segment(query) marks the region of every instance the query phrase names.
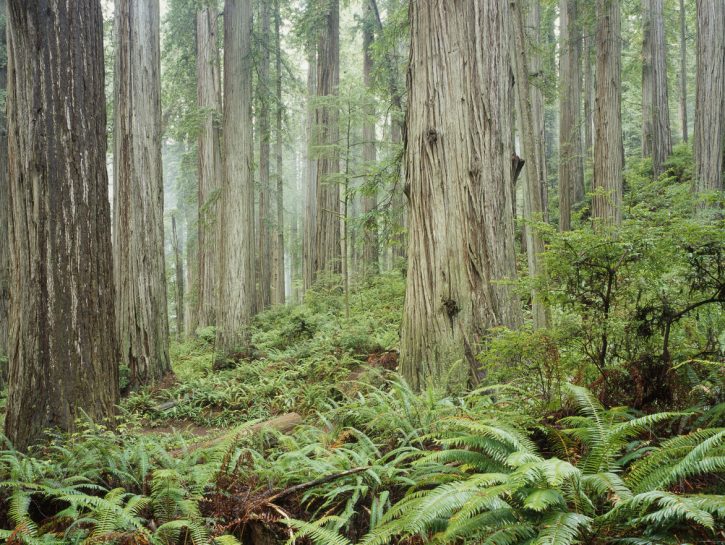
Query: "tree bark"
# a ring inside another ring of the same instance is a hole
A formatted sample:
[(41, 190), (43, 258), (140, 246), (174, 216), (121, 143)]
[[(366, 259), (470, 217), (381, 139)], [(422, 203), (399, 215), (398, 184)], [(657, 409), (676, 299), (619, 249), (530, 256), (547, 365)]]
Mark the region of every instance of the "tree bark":
[(276, 92), (277, 103), (276, 108), (275, 146), (276, 164), (275, 176), (276, 180), (276, 235), (275, 244), (274, 303), (279, 305), (286, 303), (285, 264), (285, 248), (284, 231), (285, 227), (284, 216), (284, 187), (283, 164), (283, 113), (284, 109), (282, 101), (282, 56), (280, 27), (281, 23), (280, 5), (279, 0), (275, 0), (274, 8), (275, 44)]
[(306, 180), (303, 244), (303, 291), (310, 289), (314, 284), (315, 280), (317, 211), (317, 161), (314, 157), (313, 149), (316, 136), (316, 129), (315, 125), (316, 113), (313, 103), (313, 98), (317, 93), (317, 54), (314, 47), (310, 47), (308, 54), (306, 139), (307, 147), (305, 176)]
[(534, 45), (530, 49), (531, 53), (528, 57), (529, 73), (531, 85), (529, 86), (532, 111), (535, 140), (539, 147), (540, 167), (542, 173), (540, 177), (541, 189), (542, 217), (543, 221), (548, 221), (548, 191), (545, 138), (545, 103), (543, 90), (544, 82), (544, 65), (542, 51), (543, 47), (541, 29), (541, 5), (540, 0), (530, 0), (527, 2), (528, 8), (526, 12), (526, 29), (529, 40)]
[(222, 191), (221, 213), (219, 309), (217, 319), (217, 350), (222, 357), (247, 344), (249, 339), (248, 325), (251, 319), (255, 296), (254, 251), (253, 143), (252, 126), (252, 60), (251, 49), (252, 17), (251, 0), (226, 0), (224, 14), (224, 175)]
[(114, 156), (114, 270), (116, 286), (116, 316), (122, 363), (130, 369), (130, 385), (132, 389), (157, 381), (171, 370), (168, 349), (169, 343), (163, 220), (163, 181), (161, 151), (160, 53), (159, 0), (116, 0), (115, 20), (116, 24), (115, 110)]
[(683, 142), (688, 142), (689, 137), (688, 132), (687, 92), (687, 52), (686, 29), (686, 16), (684, 0), (679, 0), (679, 23), (680, 59), (679, 88), (680, 86), (679, 109), (682, 138)]
[[(524, 218), (530, 222), (543, 220), (544, 212), (542, 197), (542, 189), (546, 183), (546, 178), (540, 128), (535, 122), (533, 108), (532, 87), (529, 82), (529, 67), (522, 1), (510, 0), (513, 23), (514, 64), (518, 105), (518, 111), (522, 130), (523, 150), (525, 162)], [(530, 224), (525, 226), (525, 239), (529, 276), (540, 277), (546, 275), (542, 257), (544, 250), (544, 242), (540, 234)], [(534, 328), (547, 328), (549, 321), (548, 311), (538, 290), (532, 290), (532, 315)]]
[(176, 318), (176, 331), (177, 339), (181, 340), (184, 335), (184, 325), (185, 321), (184, 316), (185, 312), (184, 303), (185, 290), (184, 281), (184, 270), (182, 256), (182, 251), (177, 232), (176, 223), (176, 217), (173, 213), (171, 218), (172, 228), (172, 242), (175, 258), (175, 296)]
[(220, 231), (219, 210), (219, 194), (223, 172), (222, 165), (220, 123), (221, 109), (219, 55), (217, 44), (217, 12), (206, 6), (197, 13), (197, 104), (202, 116), (198, 139), (198, 253), (198, 328), (216, 324), (217, 291), (218, 287), (218, 252)]
[(263, 310), (269, 308), (271, 304), (272, 261), (271, 254), (271, 233), (270, 224), (272, 220), (271, 214), (270, 167), (271, 135), (270, 122), (270, 105), (269, 101), (270, 85), (269, 71), (270, 65), (269, 37), (270, 25), (270, 7), (268, 1), (262, 1), (260, 5), (260, 58), (258, 70), (258, 77), (257, 99), (259, 107), (257, 118), (259, 129), (259, 165), (260, 183), (258, 197), (258, 224), (257, 228), (258, 246), (258, 310)]
[(340, 164), (339, 139), (339, 107), (337, 101), (339, 82), (339, 0), (330, 0), (328, 10), (325, 16), (325, 29), (320, 33), (318, 47), (317, 74), (317, 96), (322, 102), (318, 105), (316, 113), (316, 142), (318, 149), (316, 195), (316, 243), (314, 271), (316, 278), (319, 273), (341, 273), (342, 265), (340, 215), (340, 188), (339, 184)]
[[(5, 103), (4, 98), (0, 101), (0, 389), (4, 388), (7, 376), (8, 366), (8, 322), (10, 299), (9, 284), (10, 280), (9, 259), (8, 212), (8, 154), (7, 125)], [(6, 0), (0, 0), (0, 51), (6, 51), (6, 20), (7, 4)], [(0, 59), (0, 93), (7, 91), (7, 62), (4, 54)], [(6, 97), (3, 93), (0, 97)]]
[(581, 130), (581, 29), (578, 14), (578, 0), (560, 0), (560, 126), (559, 149), (559, 197), (560, 219), (559, 226), (561, 231), (571, 230), (571, 215), (573, 204), (584, 197), (584, 178)]
[[(585, 166), (590, 166), (592, 161), (593, 141), (593, 114), (594, 92), (594, 72), (592, 64), (592, 53), (594, 49), (594, 38), (590, 35), (583, 40), (583, 52), (584, 74), (583, 84), (584, 102), (584, 160)], [(593, 24), (590, 31), (593, 31)]]
[(431, 384), (456, 390), (466, 385), (482, 336), (490, 327), (502, 325), (515, 326), (521, 321), (518, 303), (511, 289), (496, 282), (516, 277), (510, 137), (509, 5), (495, 0), (433, 0), (409, 4), (411, 43), (408, 88), (406, 162), (409, 184), (409, 259), (406, 296), (401, 336), (401, 372), (416, 390)]
[(624, 159), (623, 148), (621, 111), (621, 26), (620, 3), (615, 0), (597, 0), (596, 8), (597, 20), (596, 40), (597, 48), (595, 99), (595, 124), (594, 167), (592, 213), (594, 220), (604, 226), (619, 225), (621, 221), (621, 213)]
[(110, 214), (106, 165), (106, 125), (102, 17), (98, 0), (43, 3), (14, 0), (8, 1), (8, 39), (9, 229), (12, 280), (10, 320), (10, 370), (5, 433), (19, 450), (42, 440), (46, 429), (72, 430), (76, 419), (86, 414), (96, 421), (113, 416), (118, 397), (118, 348), (115, 329)]
[[(375, 106), (372, 95), (373, 77), (373, 64), (372, 49), (374, 38), (371, 19), (373, 15), (370, 3), (365, 6), (365, 20), (363, 30), (363, 74), (364, 84), (369, 94), (363, 126), (363, 161), (367, 170), (372, 170), (376, 162), (376, 151)], [(363, 250), (363, 269), (365, 274), (379, 274), (379, 252), (378, 227), (375, 215), (377, 208), (377, 190), (367, 191), (363, 198), (363, 211), (365, 218), (363, 227), (364, 231)]]
[(643, 26), (642, 106), (642, 156), (652, 158), (654, 176), (658, 177), (663, 171), (663, 164), (672, 152), (669, 112), (667, 80), (667, 67), (665, 55), (665, 44), (663, 6), (664, 0), (642, 0)]
[(723, 170), (725, 166), (724, 140), (725, 136), (725, 3), (717, 1), (697, 0), (697, 59), (696, 104), (694, 130), (694, 152), (695, 162), (694, 187), (696, 194), (723, 190)]

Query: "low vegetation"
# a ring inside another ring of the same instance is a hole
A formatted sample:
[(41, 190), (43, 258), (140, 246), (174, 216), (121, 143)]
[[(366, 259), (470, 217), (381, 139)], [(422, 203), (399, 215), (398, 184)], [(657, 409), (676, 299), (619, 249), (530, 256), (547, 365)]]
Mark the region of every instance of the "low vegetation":
[[(326, 278), (300, 305), (274, 308), (254, 319), (251, 348), (215, 365), (213, 329), (200, 329), (195, 338), (172, 347), (174, 375), (157, 386), (127, 394), (115, 423), (80, 422), (78, 431), (23, 455), (7, 447), (0, 457), (0, 538), (11, 544), (94, 543), (209, 544), (303, 542), (325, 545), (409, 543), (563, 544), (671, 544), (723, 539), (725, 512), (725, 442), (723, 384), (725, 233), (721, 225), (687, 219), (687, 150), (680, 150), (659, 182), (647, 182), (646, 164), (632, 167), (628, 182), (639, 187), (629, 205), (629, 218), (614, 237), (582, 230), (558, 234), (541, 226), (548, 242), (548, 284), (536, 286), (545, 294), (555, 325), (547, 330), (494, 330), (479, 356), (481, 384), (462, 396), (431, 388), (417, 395), (396, 372), (398, 333), (405, 281), (399, 273), (371, 277), (355, 286), (347, 304), (338, 278)], [(521, 281), (521, 295), (526, 298), (535, 279)]]

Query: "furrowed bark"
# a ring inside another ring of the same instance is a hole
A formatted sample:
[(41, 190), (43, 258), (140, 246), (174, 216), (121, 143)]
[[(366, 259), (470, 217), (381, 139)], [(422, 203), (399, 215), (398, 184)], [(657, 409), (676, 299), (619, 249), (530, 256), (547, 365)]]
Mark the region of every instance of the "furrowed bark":
[(161, 155), (160, 46), (160, 17), (158, 0), (116, 0), (115, 20), (117, 37), (115, 75), (114, 192), (114, 273), (116, 285), (116, 317), (122, 364), (130, 369), (130, 385), (132, 389), (157, 381), (171, 371), (168, 349), (169, 343), (163, 221), (163, 180)]
[(216, 318), (218, 279), (218, 256), (220, 232), (219, 209), (219, 194), (223, 174), (221, 150), (221, 133), (220, 129), (221, 109), (219, 55), (217, 44), (217, 13), (208, 6), (197, 12), (197, 104), (203, 115), (198, 137), (198, 252), (198, 328), (216, 324)]
[(725, 167), (725, 150), (724, 146), (725, 132), (725, 2), (705, 0), (697, 0), (697, 61), (696, 106), (694, 124), (694, 154), (695, 160), (694, 189), (697, 194), (723, 190), (723, 171)]
[[(379, 247), (377, 222), (374, 215), (377, 209), (377, 191), (363, 196), (363, 212), (366, 217), (364, 225), (363, 258), (364, 274), (379, 274)], [(372, 169), (376, 161), (375, 106), (371, 95), (369, 104), (366, 109), (363, 127), (363, 161), (368, 169)], [(372, 12), (371, 6), (368, 4), (365, 9), (365, 25), (363, 31), (363, 76), (366, 89), (371, 91), (373, 66), (372, 49), (374, 38), (371, 22)]]
[(251, 0), (226, 0), (224, 14), (224, 174), (221, 198), (221, 219), (222, 231), (220, 239), (219, 304), (216, 345), (218, 353), (222, 357), (247, 344), (249, 339), (248, 325), (251, 320), (255, 297), (254, 248), (253, 146), (252, 123), (252, 60), (251, 49), (252, 17)]
[(342, 273), (341, 232), (340, 221), (341, 209), (339, 180), (340, 168), (339, 133), (339, 107), (336, 101), (339, 90), (339, 0), (330, 0), (328, 10), (325, 16), (325, 28), (319, 35), (317, 69), (317, 95), (319, 102), (316, 113), (316, 143), (318, 148), (316, 194), (316, 244), (314, 268), (315, 278), (321, 273)]
[(492, 0), (435, 0), (410, 3), (411, 46), (408, 85), (406, 168), (410, 185), (409, 259), (406, 296), (401, 336), (401, 372), (416, 390), (432, 385), (459, 391), (468, 381), (482, 335), (491, 327), (501, 325), (516, 326), (520, 321), (520, 309), (511, 289), (496, 282), (516, 277), (510, 137), (510, 77), (508, 4)]
[(596, 8), (597, 18), (596, 38), (597, 44), (595, 119), (594, 166), (592, 213), (593, 218), (599, 225), (606, 226), (620, 225), (621, 215), (624, 156), (623, 149), (621, 110), (621, 26), (620, 3), (615, 0), (597, 0)]
[(5, 433), (20, 451), (44, 439), (45, 429), (74, 430), (75, 420), (85, 414), (98, 422), (113, 415), (118, 398), (118, 349), (114, 319), (114, 297), (110, 213), (105, 155), (107, 150), (102, 19), (101, 7), (97, 0), (40, 3), (21, 0), (8, 0), (8, 60), (9, 230), (11, 275), (10, 342), (10, 369)]
[(665, 44), (663, 6), (664, 0), (642, 0), (643, 24), (643, 58), (642, 81), (642, 156), (652, 158), (654, 176), (658, 177), (662, 172), (664, 163), (672, 151), (669, 117), (667, 78), (667, 67), (665, 55)]
[(583, 157), (581, 137), (581, 31), (578, 16), (578, 0), (560, 0), (560, 36), (561, 44), (560, 67), (560, 125), (559, 148), (559, 196), (560, 218), (559, 226), (561, 231), (571, 230), (571, 216), (573, 205), (584, 197), (584, 184)]

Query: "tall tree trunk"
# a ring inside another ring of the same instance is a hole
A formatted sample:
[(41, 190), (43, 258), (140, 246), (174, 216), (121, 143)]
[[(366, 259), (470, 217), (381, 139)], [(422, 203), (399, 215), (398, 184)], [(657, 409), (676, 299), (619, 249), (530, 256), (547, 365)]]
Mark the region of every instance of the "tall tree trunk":
[(316, 112), (314, 105), (314, 98), (317, 93), (317, 54), (314, 47), (310, 47), (308, 55), (307, 101), (306, 140), (307, 145), (305, 178), (306, 176), (303, 245), (303, 291), (310, 289), (314, 284), (315, 280), (317, 211), (317, 161), (314, 157), (314, 144), (317, 138), (317, 131), (315, 126)]
[(258, 265), (259, 277), (258, 310), (263, 310), (271, 306), (271, 280), (272, 270), (271, 247), (271, 231), (270, 226), (271, 220), (270, 162), (271, 140), (270, 117), (270, 104), (269, 100), (270, 86), (269, 70), (270, 66), (270, 42), (269, 38), (270, 24), (270, 6), (268, 1), (262, 1), (260, 5), (260, 36), (261, 44), (257, 97), (259, 108), (257, 118), (259, 126), (259, 162), (260, 184), (258, 198), (259, 205), (257, 234), (258, 238)]
[[(522, 0), (510, 0), (513, 21), (514, 65), (519, 114), (523, 144), (523, 154), (525, 161), (524, 217), (529, 221), (542, 221), (544, 216), (542, 197), (542, 188), (546, 183), (543, 148), (541, 144), (539, 129), (535, 122), (533, 112), (532, 87), (529, 82), (528, 46), (525, 33)], [(525, 225), (525, 237), (528, 267), (528, 272), (532, 277), (543, 276), (545, 272), (542, 256), (545, 248), (541, 235), (530, 225)], [(534, 290), (532, 294), (532, 310), (534, 328), (546, 328), (549, 322), (547, 309), (538, 291)]]
[[(8, 145), (5, 100), (0, 101), (0, 390), (4, 387), (6, 381), (8, 365), (7, 359), (8, 353), (8, 322), (10, 298), (9, 283), (10, 283), (8, 221), (8, 158), (7, 151)], [(0, 51), (6, 51), (6, 20), (7, 4), (6, 0), (0, 0)], [(0, 92), (4, 93), (7, 88), (7, 63), (4, 54), (0, 59)]]
[(75, 420), (84, 413), (97, 421), (112, 416), (118, 399), (118, 348), (115, 329), (110, 214), (106, 165), (106, 125), (102, 14), (99, 0), (45, 3), (8, 0), (8, 46), (9, 228), (12, 280), (10, 322), (10, 368), (5, 435), (21, 450), (43, 439), (46, 428), (73, 429)]
[(325, 101), (317, 107), (315, 127), (316, 126), (318, 150), (316, 194), (316, 226), (315, 275), (322, 272), (341, 273), (342, 263), (340, 217), (340, 188), (339, 184), (340, 164), (339, 139), (339, 108), (335, 101), (338, 95), (339, 79), (339, 0), (330, 0), (328, 10), (325, 16), (325, 28), (319, 35), (317, 73), (317, 96)]
[(531, 53), (528, 57), (529, 73), (531, 85), (529, 86), (533, 120), (533, 128), (536, 142), (539, 148), (540, 165), (541, 173), (539, 183), (543, 184), (540, 189), (542, 208), (542, 219), (548, 222), (548, 193), (545, 136), (545, 103), (543, 90), (544, 82), (544, 65), (542, 51), (543, 47), (541, 29), (541, 5), (540, 0), (530, 0), (527, 2), (528, 8), (526, 12), (526, 27), (529, 38), (533, 45), (530, 49)]
[(679, 110), (682, 138), (683, 142), (688, 142), (688, 123), (687, 100), (687, 53), (686, 30), (686, 21), (685, 0), (679, 0), (679, 31), (680, 51), (679, 96)]
[[(386, 52), (384, 56), (388, 87), (391, 103), (391, 139), (394, 149), (403, 144), (404, 119), (405, 115), (403, 105), (403, 95), (399, 81), (398, 42), (390, 48), (386, 48)], [(407, 202), (405, 194), (405, 173), (403, 161), (401, 164), (400, 174), (395, 184), (391, 189), (391, 223), (395, 234), (392, 238), (392, 255), (399, 262), (407, 260), (407, 246), (408, 240), (406, 235), (408, 219)], [(372, 12), (373, 20), (378, 32), (382, 37), (384, 28), (377, 0), (369, 0), (367, 6)]]
[(252, 17), (251, 0), (226, 0), (224, 14), (224, 115), (223, 119), (224, 141), (224, 175), (222, 191), (221, 213), (219, 309), (217, 319), (217, 350), (222, 357), (246, 345), (249, 339), (248, 326), (252, 316), (255, 296), (254, 257), (254, 205), (252, 110), (252, 58), (251, 51)]
[(136, 388), (158, 380), (171, 370), (168, 349), (169, 342), (163, 220), (163, 180), (161, 154), (160, 46), (159, 0), (116, 0), (115, 20), (116, 28), (114, 171), (114, 271), (116, 286), (116, 313), (119, 343), (121, 348), (121, 363), (129, 367), (131, 388)]
[(184, 325), (185, 321), (184, 316), (185, 313), (184, 302), (185, 289), (184, 284), (184, 270), (182, 256), (182, 251), (177, 232), (176, 219), (176, 215), (172, 214), (171, 218), (172, 228), (172, 243), (175, 259), (175, 296), (176, 318), (176, 331), (177, 339), (182, 339), (184, 335)]
[(594, 169), (592, 213), (594, 220), (604, 225), (619, 225), (621, 221), (621, 211), (623, 184), (623, 170), (624, 162), (621, 111), (621, 21), (619, 0), (597, 0), (596, 6), (597, 24), (596, 37), (597, 45), (595, 117)]
[(706, 0), (697, 0), (697, 61), (696, 104), (694, 130), (694, 153), (695, 161), (694, 188), (697, 193), (719, 191), (723, 189), (723, 171), (725, 164), (725, 2)]
[(274, 9), (275, 40), (276, 96), (276, 116), (275, 141), (276, 169), (275, 173), (276, 181), (276, 217), (275, 262), (274, 284), (275, 304), (285, 304), (286, 298), (285, 273), (284, 208), (283, 145), (283, 113), (284, 109), (282, 101), (282, 56), (280, 28), (281, 24), (280, 4), (279, 0), (275, 0)]
[[(370, 95), (366, 106), (365, 117), (363, 125), (363, 159), (366, 169), (373, 170), (376, 160), (375, 106), (372, 95), (373, 77), (373, 65), (372, 48), (374, 40), (371, 17), (373, 16), (371, 7), (369, 3), (365, 6), (365, 21), (363, 31), (363, 72), (364, 84)], [(363, 211), (365, 218), (363, 227), (364, 231), (363, 252), (363, 268), (365, 274), (379, 274), (379, 256), (378, 227), (375, 215), (377, 208), (377, 190), (367, 190), (363, 198)]]
[[(594, 72), (592, 64), (592, 53), (594, 49), (594, 38), (589, 34), (583, 41), (583, 52), (584, 74), (583, 84), (584, 102), (584, 162), (586, 166), (590, 166), (592, 161), (593, 141), (593, 114), (594, 92)], [(591, 26), (590, 32), (593, 31), (593, 24)]]
[(512, 194), (509, 97), (510, 84), (508, 4), (493, 0), (435, 0), (409, 3), (411, 46), (408, 85), (406, 164), (409, 182), (410, 227), (409, 259), (406, 296), (401, 336), (401, 372), (416, 390), (431, 384), (457, 390), (466, 384), (482, 337), (491, 326), (517, 326), (521, 317), (513, 290), (496, 282), (516, 276)]
[(581, 29), (578, 14), (578, 0), (560, 0), (560, 126), (559, 149), (559, 184), (560, 230), (565, 231), (571, 229), (571, 215), (573, 204), (581, 200), (584, 194), (584, 178), (581, 130)]
[(664, 0), (642, 0), (643, 26), (642, 108), (642, 156), (652, 158), (654, 176), (658, 177), (662, 172), (664, 163), (672, 151), (669, 112), (667, 80), (667, 67), (665, 55), (665, 44), (663, 6)]
[(218, 252), (220, 231), (219, 210), (219, 194), (223, 174), (221, 150), (221, 140), (219, 121), (221, 113), (219, 54), (217, 43), (217, 12), (210, 7), (205, 7), (197, 13), (197, 104), (202, 114), (202, 119), (198, 137), (198, 277), (198, 326), (204, 327), (216, 324), (216, 317), (218, 278)]

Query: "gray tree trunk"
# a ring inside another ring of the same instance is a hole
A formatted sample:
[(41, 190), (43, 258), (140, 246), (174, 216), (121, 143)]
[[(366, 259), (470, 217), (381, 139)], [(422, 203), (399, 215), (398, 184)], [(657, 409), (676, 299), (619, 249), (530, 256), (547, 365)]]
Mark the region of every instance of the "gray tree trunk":
[(559, 145), (559, 186), (560, 230), (565, 231), (571, 229), (571, 214), (573, 205), (584, 197), (584, 178), (581, 130), (581, 29), (578, 14), (578, 0), (560, 0), (560, 122)]
[(204, 327), (216, 324), (216, 316), (218, 280), (218, 252), (220, 231), (219, 210), (219, 194), (223, 174), (221, 150), (220, 118), (221, 111), (219, 51), (217, 45), (217, 12), (209, 7), (205, 7), (197, 13), (197, 104), (202, 114), (202, 119), (198, 137), (198, 270), (198, 326)]
[(679, 109), (682, 139), (684, 142), (688, 142), (689, 137), (688, 132), (687, 91), (687, 53), (686, 30), (686, 16), (684, 0), (679, 0), (679, 20), (680, 62), (679, 85)]
[(545, 129), (545, 102), (543, 90), (544, 84), (544, 64), (542, 51), (543, 47), (541, 29), (541, 5), (540, 0), (528, 0), (526, 14), (526, 32), (531, 45), (528, 56), (529, 74), (531, 85), (529, 86), (532, 111), (535, 140), (538, 144), (541, 161), (539, 167), (542, 172), (540, 176), (541, 189), (542, 219), (548, 222), (548, 195)]
[(224, 14), (224, 174), (221, 198), (221, 221), (222, 231), (220, 239), (219, 303), (217, 321), (217, 350), (222, 357), (247, 344), (249, 339), (249, 324), (254, 306), (255, 293), (254, 254), (254, 201), (252, 111), (252, 57), (251, 53), (252, 17), (251, 0), (226, 0)]
[[(589, 35), (583, 41), (583, 52), (584, 74), (583, 84), (584, 102), (584, 116), (583, 120), (584, 128), (584, 164), (591, 166), (593, 146), (593, 114), (594, 92), (594, 72), (592, 64), (592, 53), (594, 49), (594, 41), (593, 36)], [(590, 31), (593, 31), (594, 26), (592, 24)]]
[(118, 348), (115, 329), (110, 214), (106, 165), (106, 104), (104, 90), (103, 23), (99, 0), (42, 3), (13, 0), (8, 1), (8, 110), (11, 289), (10, 330), (10, 370), (5, 433), (19, 450), (44, 439), (45, 429), (73, 430), (75, 421), (85, 413), (98, 422), (113, 415), (118, 398)]
[[(4, 387), (7, 376), (8, 364), (7, 360), (8, 352), (8, 322), (10, 299), (9, 282), (10, 284), (8, 221), (8, 158), (7, 151), (8, 145), (7, 134), (6, 105), (3, 97), (0, 101), (0, 390)], [(0, 0), (0, 50), (6, 51), (6, 0)], [(7, 88), (7, 62), (4, 54), (0, 59), (0, 93), (4, 93)]]
[(621, 26), (620, 3), (616, 0), (597, 0), (596, 6), (597, 24), (596, 34), (597, 50), (595, 98), (595, 124), (594, 165), (592, 215), (595, 221), (602, 225), (619, 225), (621, 221), (621, 214), (624, 158), (621, 113)]
[(276, 85), (276, 112), (275, 145), (276, 167), (275, 175), (276, 181), (276, 213), (277, 219), (275, 228), (276, 232), (274, 258), (275, 263), (274, 272), (274, 304), (285, 304), (286, 300), (285, 270), (284, 209), (283, 145), (283, 115), (284, 107), (282, 101), (282, 61), (281, 36), (280, 32), (281, 22), (280, 5), (279, 0), (275, 0), (274, 8)]
[(161, 154), (160, 46), (160, 17), (158, 0), (116, 0), (115, 20), (116, 30), (114, 169), (114, 273), (116, 285), (116, 316), (122, 364), (129, 366), (131, 389), (155, 382), (171, 371), (168, 349), (169, 342), (163, 220), (163, 180)]
[(314, 157), (313, 149), (316, 136), (316, 130), (315, 126), (316, 112), (312, 99), (317, 95), (317, 54), (315, 48), (311, 46), (308, 57), (307, 94), (307, 105), (306, 138), (307, 146), (305, 175), (306, 181), (303, 242), (303, 291), (310, 289), (313, 285), (315, 280), (317, 208), (317, 161)]
[(325, 16), (325, 27), (319, 35), (317, 69), (317, 97), (324, 101), (317, 106), (315, 128), (318, 151), (316, 193), (316, 242), (314, 270), (315, 275), (323, 272), (342, 273), (340, 188), (339, 113), (339, 106), (335, 102), (338, 95), (339, 79), (339, 0), (330, 0), (328, 10)]
[[(369, 3), (365, 6), (365, 20), (363, 32), (363, 75), (365, 87), (370, 94), (369, 103), (366, 108), (363, 129), (363, 159), (366, 169), (373, 169), (376, 161), (376, 152), (375, 105), (372, 97), (373, 75), (373, 63), (372, 50), (374, 39), (371, 19), (373, 16), (371, 7)], [(363, 250), (363, 269), (365, 274), (379, 274), (379, 246), (377, 221), (374, 216), (377, 209), (377, 191), (362, 196), (363, 212), (366, 217), (363, 227), (364, 231)]]
[[(525, 33), (522, 0), (510, 0), (513, 32), (515, 78), (518, 103), (518, 113), (522, 130), (523, 154), (525, 161), (524, 171), (526, 184), (524, 191), (524, 216), (527, 221), (543, 221), (544, 215), (542, 189), (546, 184), (546, 175), (544, 167), (544, 156), (540, 128), (535, 121), (533, 110), (533, 97), (532, 86), (529, 81), (528, 45)], [(524, 229), (529, 276), (542, 277), (545, 273), (542, 255), (545, 249), (543, 238), (531, 225), (526, 225)], [(532, 315), (534, 328), (547, 328), (549, 321), (548, 311), (538, 291), (532, 290)]]
[(177, 339), (181, 340), (184, 335), (185, 314), (184, 299), (185, 294), (184, 277), (184, 271), (182, 255), (182, 250), (177, 232), (176, 221), (176, 215), (172, 214), (171, 220), (172, 226), (172, 243), (175, 259), (175, 291), (176, 331)]
[(510, 137), (509, 5), (495, 0), (433, 0), (426, 2), (411, 2), (409, 10), (411, 45), (408, 87), (406, 162), (409, 184), (409, 259), (406, 296), (401, 335), (401, 371), (413, 388), (420, 389), (430, 384), (457, 390), (464, 386), (472, 371), (481, 338), (490, 327), (503, 325), (516, 326), (520, 320), (520, 309), (512, 290), (496, 281), (516, 277)]
[(696, 106), (694, 124), (694, 152), (695, 162), (694, 187), (696, 194), (723, 190), (723, 171), (725, 164), (725, 1), (697, 0), (697, 57)]
[(257, 226), (258, 248), (258, 302), (257, 307), (260, 311), (269, 308), (271, 304), (272, 263), (271, 248), (271, 231), (270, 226), (272, 222), (271, 211), (270, 170), (271, 137), (270, 120), (270, 80), (269, 76), (270, 60), (270, 42), (269, 38), (270, 26), (270, 6), (268, 1), (262, 1), (260, 5), (260, 57), (258, 69), (258, 77), (257, 99), (259, 107), (257, 118), (259, 130), (259, 168), (260, 182), (258, 198), (258, 222)]
[(664, 0), (642, 0), (643, 26), (642, 106), (642, 156), (652, 158), (654, 176), (658, 177), (662, 172), (664, 163), (672, 152), (667, 83), (667, 65), (665, 55), (665, 38), (663, 8)]

